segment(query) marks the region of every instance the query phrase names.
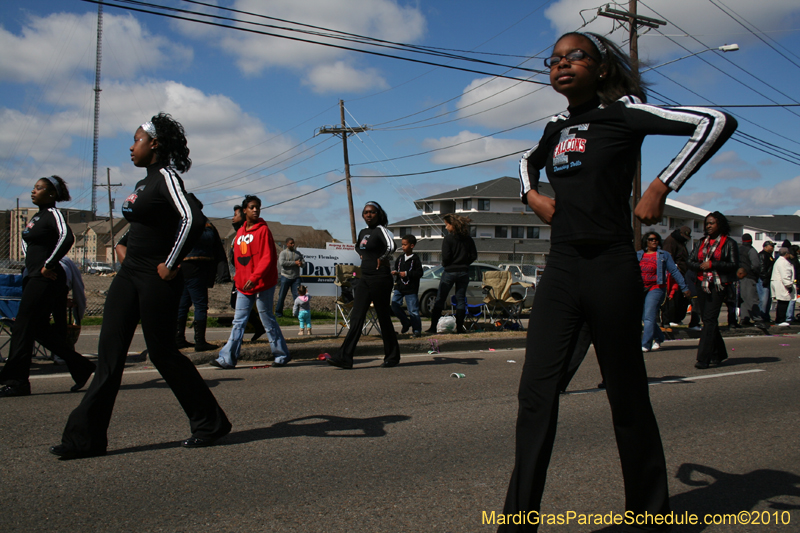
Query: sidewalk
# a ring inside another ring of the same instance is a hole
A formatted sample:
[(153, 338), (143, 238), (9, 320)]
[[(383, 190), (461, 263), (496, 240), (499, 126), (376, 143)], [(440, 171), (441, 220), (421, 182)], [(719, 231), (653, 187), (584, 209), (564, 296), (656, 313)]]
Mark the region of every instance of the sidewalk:
[[(432, 340), (438, 343), (439, 353), (444, 354), (461, 351), (498, 350), (525, 347), (526, 331), (493, 332), (467, 333), (458, 335), (450, 334), (439, 334), (414, 338), (409, 335), (397, 335), (402, 354), (426, 353), (432, 349)], [(344, 334), (339, 337), (324, 335), (308, 337), (287, 337), (287, 343), (293, 360), (314, 360), (322, 353), (331, 352), (339, 347), (344, 339)], [(755, 327), (744, 327), (730, 330), (726, 325), (720, 328), (723, 337), (737, 337), (794, 334), (800, 333), (800, 324), (787, 327), (772, 326), (765, 332)], [(269, 360), (270, 350), (268, 342), (260, 340), (254, 343), (246, 342), (242, 345), (240, 361), (264, 362)], [(376, 335), (361, 336), (356, 352), (356, 357), (373, 356), (383, 356), (383, 346), (381, 338)], [(666, 328), (665, 333), (667, 340), (700, 338), (700, 331), (693, 331), (682, 325), (681, 327)], [(181, 351), (197, 365), (206, 364), (218, 356), (218, 351), (196, 353), (190, 348)]]

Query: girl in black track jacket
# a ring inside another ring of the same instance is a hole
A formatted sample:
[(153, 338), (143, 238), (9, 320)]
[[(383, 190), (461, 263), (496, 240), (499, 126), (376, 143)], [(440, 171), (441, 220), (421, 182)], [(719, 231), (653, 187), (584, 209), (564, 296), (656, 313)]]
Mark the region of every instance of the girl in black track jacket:
[(202, 233), (205, 220), (198, 206), (190, 200), (176, 171), (185, 172), (192, 166), (183, 127), (163, 112), (136, 129), (130, 156), (135, 166), (148, 169), (146, 177), (136, 184), (134, 192), (123, 203), (122, 212), (130, 224), (122, 267), (109, 288), (98, 346), (98, 366), (97, 373), (81, 403), (71, 414), (62, 435), (62, 444), (51, 447), (50, 452), (66, 460), (106, 454), (107, 432), (116, 396), (120, 387), (128, 349), (139, 320), (152, 363), (172, 390), (190, 420), (192, 436), (181, 444), (188, 448), (210, 446), (230, 431), (231, 424), (192, 362), (180, 353), (175, 342), (178, 303), (183, 290), (183, 279), (178, 266)]
[[(22, 249), (25, 256), (26, 273), (23, 279), (23, 294), (13, 327), (8, 361), (0, 372), (0, 396), (25, 396), (31, 393), (29, 379), (34, 344), (35, 340), (64, 360), (75, 383), (71, 390), (75, 392), (81, 389), (94, 371), (96, 365), (78, 353), (67, 342), (67, 327), (66, 319), (68, 290), (65, 271), (59, 262), (66, 254), (74, 243), (74, 236), (62, 214), (55, 206), (57, 201), (69, 201), (70, 197), (66, 183), (58, 175), (38, 179), (31, 193), (32, 202), (40, 208), (22, 231)], [(55, 320), (50, 323), (51, 313)]]
[[(643, 139), (648, 134), (687, 135), (690, 141), (650, 185), (635, 209), (635, 216), (649, 224), (661, 219), (668, 191), (676, 190), (712, 156), (735, 130), (736, 120), (721, 112), (697, 108), (660, 108), (644, 104), (645, 93), (626, 55), (606, 38), (590, 33), (568, 33), (559, 39), (546, 62), (552, 87), (569, 100), (569, 111), (551, 118), (538, 145), (524, 154), (520, 166), (521, 197), (543, 221), (552, 225), (551, 252), (531, 310), (525, 363), (520, 382), (515, 464), (502, 514), (524, 517), (520, 524), (501, 525), (499, 531), (536, 531), (538, 526), (526, 520), (539, 510), (556, 430), (559, 386), (582, 327), (588, 326), (607, 389), (625, 483), (626, 509), (637, 515), (669, 513), (666, 465), (657, 424), (650, 402), (645, 368), (641, 349), (643, 284), (633, 245), (629, 202)], [(555, 199), (538, 194), (539, 171), (544, 168), (555, 193)], [(607, 313), (610, 301), (619, 312)]]

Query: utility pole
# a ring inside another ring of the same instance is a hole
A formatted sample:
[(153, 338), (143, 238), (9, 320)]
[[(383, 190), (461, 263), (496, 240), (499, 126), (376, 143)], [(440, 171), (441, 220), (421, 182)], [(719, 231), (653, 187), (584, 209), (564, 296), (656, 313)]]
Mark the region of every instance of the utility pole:
[(107, 167), (107, 184), (108, 192), (109, 214), (109, 229), (110, 237), (109, 244), (111, 248), (112, 260), (112, 269), (116, 270), (116, 257), (114, 245), (114, 234), (113, 211), (113, 205), (111, 195), (111, 188), (122, 186), (122, 184), (111, 184), (110, 179), (110, 168)]
[[(661, 20), (643, 16), (637, 14), (637, 0), (629, 0), (629, 8), (627, 12), (607, 7), (598, 10), (598, 15), (628, 23), (630, 35), (629, 40), (629, 53), (633, 69), (639, 73), (638, 42), (638, 26), (657, 28), (667, 23)], [(633, 183), (632, 198), (632, 209), (635, 209), (641, 197), (641, 154), (639, 154)], [(634, 245), (638, 251), (641, 247), (641, 222), (637, 217), (633, 216)]]
[(357, 128), (347, 128), (345, 120), (344, 101), (339, 100), (341, 126), (321, 126), (316, 134), (331, 134), (341, 136), (343, 143), (343, 148), (345, 176), (351, 227), (352, 242), (356, 245), (356, 237), (355, 220), (352, 193), (348, 151), (347, 144), (347, 137), (355, 133), (359, 133), (367, 131), (369, 127), (365, 125)]

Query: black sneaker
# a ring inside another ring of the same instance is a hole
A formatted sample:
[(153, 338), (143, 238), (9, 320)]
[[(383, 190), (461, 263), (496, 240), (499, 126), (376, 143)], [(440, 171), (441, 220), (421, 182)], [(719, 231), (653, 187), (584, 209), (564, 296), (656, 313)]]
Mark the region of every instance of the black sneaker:
[(0, 397), (7, 397), (26, 396), (31, 395), (30, 383), (22, 383), (24, 384), (3, 385), (0, 389)]

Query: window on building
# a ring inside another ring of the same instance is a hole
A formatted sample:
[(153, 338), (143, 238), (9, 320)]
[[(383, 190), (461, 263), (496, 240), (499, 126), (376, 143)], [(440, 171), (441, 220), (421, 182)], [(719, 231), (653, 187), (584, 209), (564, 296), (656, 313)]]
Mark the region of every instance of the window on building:
[(506, 226), (495, 226), (495, 238), (507, 238), (508, 236), (508, 227)]
[(478, 202), (478, 210), (481, 211), (489, 211), (490, 209), (490, 200), (488, 199), (479, 199)]
[(776, 233), (775, 238), (776, 241), (782, 241), (786, 239), (786, 234), (782, 233)]
[(693, 223), (693, 227), (694, 231), (701, 231), (701, 222), (697, 220), (696, 219)]
[(462, 210), (464, 211), (468, 211), (472, 209), (472, 200), (470, 199), (463, 199), (462, 202)]
[(755, 240), (761, 240), (764, 238), (764, 234), (761, 232), (756, 232), (755, 235)]
[(430, 260), (430, 253), (426, 252), (420, 253), (421, 261), (425, 262), (429, 262)]
[(477, 236), (477, 226), (471, 225), (470, 228), (470, 236), (474, 238)]
[(528, 227), (527, 230), (527, 238), (532, 239), (539, 239), (540, 237), (540, 228), (538, 227)]
[(800, 233), (794, 233), (793, 237), (793, 241), (797, 241), (800, 240)]
[(512, 226), (511, 231), (511, 237), (516, 239), (520, 239), (525, 237), (525, 227), (523, 226)]
[(663, 217), (659, 223), (658, 224), (658, 225), (663, 226), (667, 226), (668, 222), (668, 217)]
[(426, 213), (432, 213), (433, 209), (433, 207), (432, 202), (424, 202), (423, 205), (423, 212)]

